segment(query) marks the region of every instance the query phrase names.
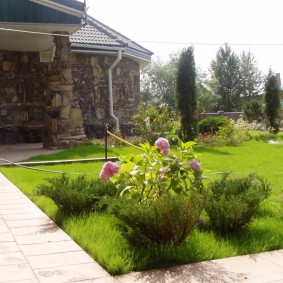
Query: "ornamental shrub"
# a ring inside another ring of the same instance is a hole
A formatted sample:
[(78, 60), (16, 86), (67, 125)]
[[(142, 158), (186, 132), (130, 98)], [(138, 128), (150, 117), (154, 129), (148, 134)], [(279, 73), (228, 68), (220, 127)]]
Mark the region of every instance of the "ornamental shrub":
[(229, 118), (225, 116), (220, 116), (216, 117), (209, 117), (205, 118), (199, 122), (198, 127), (199, 125), (199, 133), (203, 134), (205, 133), (216, 134), (220, 128), (221, 127), (229, 125), (231, 122)]
[(128, 241), (131, 244), (135, 246), (144, 246), (149, 243), (178, 245), (182, 243), (199, 223), (199, 218), (208, 197), (208, 193), (201, 193), (195, 190), (191, 190), (187, 195), (165, 193), (149, 206), (144, 203), (138, 204), (134, 199), (124, 199), (120, 202), (116, 203), (116, 207), (112, 208), (114, 213), (123, 223), (120, 227), (122, 233)]
[(251, 139), (251, 136), (249, 130), (253, 125), (245, 122), (242, 118), (239, 118), (236, 122), (232, 120), (231, 119), (227, 125), (220, 126), (215, 134), (211, 133), (208, 133), (200, 134), (199, 138), (200, 142), (205, 144), (212, 145), (227, 145), (236, 146), (240, 144), (244, 141)]
[(209, 184), (209, 188), (211, 191), (211, 195), (206, 207), (206, 211), (212, 224), (216, 230), (222, 234), (224, 234), (237, 231), (250, 222), (254, 216), (263, 200), (269, 196), (270, 192), (270, 188), (267, 182), (255, 174), (250, 174), (245, 177), (233, 178), (229, 177), (229, 174), (224, 174), (220, 180), (215, 180)]
[(148, 106), (142, 105), (138, 108), (137, 112), (133, 117), (133, 121), (136, 129), (139, 134), (152, 145), (156, 139), (160, 136), (165, 136), (173, 131), (175, 123), (174, 119), (170, 116), (172, 116), (167, 107), (157, 107), (153, 102)]
[[(170, 154), (170, 146), (168, 140), (164, 138), (159, 138), (152, 147), (148, 142), (140, 145), (141, 154), (120, 156), (118, 164), (119, 168), (118, 172), (112, 177), (108, 176), (110, 180), (117, 185), (117, 191), (121, 192), (121, 199), (111, 203), (112, 210), (117, 217), (122, 220), (122, 226), (127, 239), (132, 243), (136, 244), (151, 241), (158, 244), (171, 243), (177, 245), (184, 241), (187, 236), (193, 229), (196, 225), (196, 222), (204, 208), (207, 198), (207, 192), (202, 183), (202, 170), (196, 156), (193, 151), (193, 146), (196, 142), (190, 142), (184, 143), (180, 141), (175, 155)], [(133, 242), (131, 239), (137, 239)], [(103, 169), (100, 175), (102, 176)]]
[(87, 212), (92, 210), (101, 208), (99, 205), (99, 200), (106, 196), (112, 196), (116, 195), (116, 188), (114, 184), (110, 182), (103, 182), (99, 179), (95, 179), (89, 180), (84, 176), (82, 175), (76, 178), (72, 179), (66, 175), (63, 175), (59, 177), (45, 179), (49, 184), (41, 184), (37, 187), (36, 192), (37, 195), (45, 196), (53, 200), (54, 202), (63, 213), (70, 214), (78, 214), (83, 212)]
[(149, 205), (165, 193), (170, 192), (185, 194), (193, 188), (197, 188), (201, 190), (203, 188), (202, 179), (202, 171), (200, 165), (198, 171), (194, 170), (191, 166), (189, 162), (194, 159), (197, 163), (197, 158), (193, 151), (193, 146), (196, 142), (190, 142), (184, 143), (180, 140), (176, 155), (169, 154), (170, 150), (169, 143), (165, 138), (160, 138), (155, 142), (155, 146), (152, 146), (147, 142), (139, 146), (143, 153), (118, 157), (119, 172), (111, 178), (109, 178), (112, 182), (116, 183), (122, 197), (136, 199), (138, 203), (146, 203)]

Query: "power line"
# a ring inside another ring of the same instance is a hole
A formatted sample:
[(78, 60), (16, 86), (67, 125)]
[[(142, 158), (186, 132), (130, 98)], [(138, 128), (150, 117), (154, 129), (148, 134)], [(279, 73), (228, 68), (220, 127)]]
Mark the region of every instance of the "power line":
[[(225, 43), (217, 43), (199, 42), (187, 42), (169, 41), (155, 41), (139, 40), (135, 40), (138, 42), (147, 43), (166, 44), (192, 45), (196, 45), (213, 46), (219, 46), (227, 44)], [(283, 46), (283, 43), (228, 43), (229, 45), (248, 46)], [(127, 42), (134, 42), (131, 40)]]
[[(191, 45), (212, 46), (220, 46), (225, 45), (225, 41), (224, 43), (220, 43), (198, 42), (192, 42), (172, 41), (168, 41), (148, 40), (129, 40), (125, 41), (128, 43), (137, 42), (146, 43), (165, 44), (186, 45)], [(50, 36), (70, 37), (73, 35), (62, 34), (52, 33), (23, 30), (14, 29), (6, 28), (0, 28), (0, 30), (5, 31), (17, 32), (22, 33), (34, 34)], [(283, 43), (229, 43), (229, 45), (233, 46), (283, 46)]]
[(26, 166), (16, 163), (13, 162), (2, 158), (0, 158), (0, 160), (18, 167), (30, 170), (33, 170), (43, 172), (55, 173), (62, 174), (80, 175), (85, 175), (90, 173), (84, 173), (70, 172), (60, 171), (50, 170), (38, 168)]

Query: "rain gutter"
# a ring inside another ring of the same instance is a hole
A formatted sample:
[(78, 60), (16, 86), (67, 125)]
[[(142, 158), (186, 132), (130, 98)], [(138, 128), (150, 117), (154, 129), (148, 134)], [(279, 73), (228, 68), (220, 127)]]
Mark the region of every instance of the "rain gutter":
[(114, 114), (113, 107), (113, 94), (112, 77), (112, 71), (121, 60), (122, 58), (122, 53), (120, 49), (118, 51), (118, 56), (116, 60), (113, 63), (108, 70), (108, 78), (109, 96), (109, 105), (110, 115), (115, 121), (116, 130), (119, 131), (119, 118)]

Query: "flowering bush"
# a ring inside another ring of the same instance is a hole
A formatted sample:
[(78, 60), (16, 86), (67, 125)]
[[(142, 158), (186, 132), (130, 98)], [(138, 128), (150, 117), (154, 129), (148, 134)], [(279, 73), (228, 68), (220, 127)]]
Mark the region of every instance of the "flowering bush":
[(135, 154), (120, 157), (116, 168), (112, 163), (106, 163), (103, 167), (100, 176), (103, 181), (109, 179), (117, 185), (117, 188), (121, 193), (122, 198), (112, 205), (112, 211), (125, 225), (122, 230), (125, 236), (130, 242), (136, 245), (144, 244), (148, 241), (154, 242), (158, 244), (167, 244), (169, 243), (177, 245), (181, 244), (192, 230), (199, 224), (200, 215), (207, 201), (208, 195), (202, 184), (202, 170), (196, 156), (193, 151), (193, 146), (196, 142), (190, 142), (184, 143), (180, 141), (176, 154), (170, 154), (170, 146), (168, 140), (164, 138), (159, 138), (152, 147), (148, 142), (140, 145), (141, 154)]
[(215, 133), (211, 132), (200, 133), (199, 137), (199, 141), (202, 143), (210, 145), (227, 145), (236, 146), (240, 144), (244, 141), (248, 140), (252, 137), (251, 136), (249, 132), (249, 128), (251, 125), (247, 123), (241, 118), (236, 121), (236, 122), (232, 120), (227, 124), (222, 125), (218, 125), (217, 131)]
[[(113, 163), (109, 164), (109, 162), (104, 165), (100, 174), (101, 180), (111, 179), (112, 182), (116, 183), (119, 188), (122, 192), (122, 196), (135, 199), (140, 203), (150, 203), (158, 198), (162, 195), (168, 192), (173, 192), (182, 194), (186, 194), (191, 189), (197, 189), (201, 190), (203, 188), (202, 181), (202, 171), (200, 165), (197, 160), (197, 156), (193, 152), (193, 146), (196, 142), (190, 142), (184, 143), (180, 141), (177, 154), (170, 156), (170, 146), (168, 141), (164, 138), (160, 138), (155, 142), (155, 146), (152, 146), (148, 143), (141, 144), (140, 147), (143, 153), (136, 155), (131, 155), (123, 156), (119, 158), (118, 166), (114, 168)], [(117, 174), (111, 174), (115, 171)]]
[(105, 163), (100, 173), (100, 178), (102, 181), (106, 181), (110, 179), (112, 177), (117, 173), (119, 169), (118, 165), (110, 161)]
[(155, 142), (155, 146), (159, 148), (160, 152), (163, 156), (167, 156), (170, 152), (170, 146), (168, 140), (164, 138), (160, 138)]

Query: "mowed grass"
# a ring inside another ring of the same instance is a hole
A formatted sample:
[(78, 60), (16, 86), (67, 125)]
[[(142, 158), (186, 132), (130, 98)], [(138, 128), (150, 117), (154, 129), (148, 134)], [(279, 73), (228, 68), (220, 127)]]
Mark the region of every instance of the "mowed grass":
[[(42, 161), (65, 160), (81, 159), (96, 158), (104, 158), (105, 156), (105, 147), (101, 145), (96, 145), (92, 144), (90, 145), (80, 146), (75, 148), (67, 149), (59, 152), (39, 155), (30, 158), (23, 161), (29, 162)], [(138, 150), (134, 148), (124, 147), (108, 147), (107, 152), (107, 156), (110, 157), (116, 157), (120, 154), (125, 154), (133, 152), (138, 151)]]
[[(261, 252), (283, 248), (283, 220), (277, 209), (278, 200), (283, 190), (283, 144), (272, 145), (262, 141), (251, 140), (237, 147), (208, 147), (199, 145), (195, 147), (205, 173), (208, 177), (207, 182), (220, 176), (216, 172), (230, 172), (234, 175), (246, 175), (254, 171), (268, 180), (272, 189), (272, 195), (264, 202), (252, 223), (245, 228), (241, 233), (224, 237), (214, 233), (204, 212), (203, 216), (207, 224), (195, 230), (180, 247), (174, 248), (170, 246), (139, 248), (133, 248), (125, 241), (118, 229), (119, 221), (111, 215), (99, 213), (93, 213), (69, 217), (63, 216), (52, 201), (44, 197), (34, 196), (34, 189), (48, 177), (55, 177), (56, 173), (41, 172), (17, 168), (1, 168), (0, 171), (5, 175), (55, 221), (96, 260), (113, 275), (125, 273), (135, 270), (141, 270), (227, 257), (246, 254)], [(72, 164), (51, 166), (40, 166), (41, 169), (56, 170), (60, 171), (86, 174), (90, 178), (97, 178), (103, 163)], [(137, 152), (134, 148), (113, 148), (116, 155), (120, 153)], [(93, 155), (93, 147), (86, 146), (84, 156), (88, 156), (87, 150), (92, 151), (88, 154)]]

